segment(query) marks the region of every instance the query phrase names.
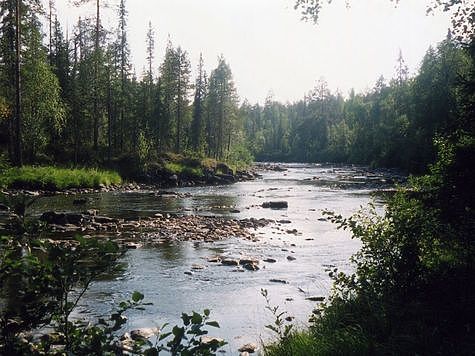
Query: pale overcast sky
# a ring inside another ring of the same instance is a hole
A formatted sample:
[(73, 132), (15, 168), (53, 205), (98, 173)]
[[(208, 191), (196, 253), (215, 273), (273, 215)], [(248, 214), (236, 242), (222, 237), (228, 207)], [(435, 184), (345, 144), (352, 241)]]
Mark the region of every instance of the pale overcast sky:
[[(335, 1), (323, 9), (318, 25), (300, 21), (300, 14), (293, 9), (294, 0), (126, 0), (129, 13), (128, 34), (133, 63), (139, 76), (145, 64), (145, 37), (149, 20), (156, 31), (156, 69), (162, 61), (168, 35), (174, 43), (188, 51), (194, 70), (197, 65), (200, 52), (202, 51), (208, 73), (216, 66), (218, 55), (223, 54), (231, 66), (240, 98), (262, 103), (271, 89), (275, 99), (283, 102), (299, 100), (307, 92), (312, 89), (319, 78), (325, 78), (331, 89), (347, 94), (351, 88), (361, 91), (371, 87), (380, 75), (390, 79), (393, 75), (396, 61), (400, 48), (412, 74), (416, 71), (427, 48), (443, 39), (450, 25), (449, 14), (438, 13), (434, 16), (425, 16), (425, 9), (430, 0), (401, 0), (397, 9), (390, 0), (353, 0), (349, 9), (345, 7), (343, 0)], [(92, 15), (91, 7), (73, 8), (69, 0), (55, 0), (62, 26), (71, 25), (77, 21), (78, 16)], [(109, 28), (114, 25), (115, 15), (113, 8), (119, 0), (107, 0), (111, 7), (104, 11), (107, 18), (104, 25)]]

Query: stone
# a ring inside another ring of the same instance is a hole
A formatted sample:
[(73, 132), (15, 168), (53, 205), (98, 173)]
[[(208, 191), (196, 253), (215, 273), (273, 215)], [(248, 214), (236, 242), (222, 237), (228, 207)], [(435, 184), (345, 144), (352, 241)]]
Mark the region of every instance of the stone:
[(259, 260), (255, 258), (249, 257), (241, 257), (239, 263), (240, 265), (251, 264), (259, 264)]
[(117, 221), (117, 219), (112, 218), (104, 216), (95, 216), (94, 221), (95, 219), (95, 222), (100, 224), (111, 223), (116, 223)]
[(257, 348), (258, 348), (256, 344), (252, 343), (249, 343), (242, 346), (237, 350), (240, 352), (245, 352), (252, 353), (256, 352)]
[(270, 279), (269, 282), (276, 283), (284, 284), (288, 284), (288, 282), (284, 280), (280, 279)]
[(262, 260), (267, 263), (276, 263), (277, 261), (277, 260), (272, 258), (269, 258)]
[(200, 342), (201, 340), (201, 344), (207, 345), (212, 344), (220, 344), (224, 343), (224, 339), (219, 338), (215, 337), (206, 336), (202, 336)]
[(154, 335), (158, 335), (161, 329), (157, 328), (139, 328), (141, 329), (131, 330), (130, 335), (131, 339), (136, 340), (138, 340), (143, 339), (141, 340), (147, 339)]
[(138, 243), (130, 242), (126, 244), (125, 243), (125, 247), (128, 249), (137, 249), (142, 247), (142, 245)]
[(52, 211), (51, 211), (43, 213), (40, 217), (40, 220), (45, 222), (49, 224), (60, 225), (65, 225), (68, 223), (67, 218), (65, 213), (59, 213)]
[(288, 207), (288, 202), (286, 201), (271, 201), (269, 202), (265, 202), (261, 205), (263, 209), (264, 208), (277, 209), (275, 210), (282, 209), (287, 209)]
[(77, 198), (79, 199), (74, 199), (72, 203), (74, 204), (72, 205), (82, 205), (86, 204), (88, 200), (84, 198)]
[(278, 223), (285, 224), (289, 224), (292, 222), (290, 220), (286, 220), (285, 219), (277, 221)]
[(292, 261), (296, 260), (296, 258), (292, 256), (287, 256), (287, 260)]
[(221, 262), (222, 265), (231, 266), (238, 266), (239, 264), (239, 260), (230, 258), (223, 258)]
[(260, 269), (258, 265), (253, 263), (246, 263), (242, 265), (244, 266), (243, 267), (248, 270), (251, 271), (256, 271)]
[(325, 297), (315, 296), (310, 296), (312, 297), (307, 297), (306, 300), (317, 302), (320, 302), (324, 301)]
[(233, 175), (234, 173), (232, 169), (227, 165), (224, 163), (221, 162), (217, 164), (216, 169), (216, 170), (220, 172), (224, 175)]

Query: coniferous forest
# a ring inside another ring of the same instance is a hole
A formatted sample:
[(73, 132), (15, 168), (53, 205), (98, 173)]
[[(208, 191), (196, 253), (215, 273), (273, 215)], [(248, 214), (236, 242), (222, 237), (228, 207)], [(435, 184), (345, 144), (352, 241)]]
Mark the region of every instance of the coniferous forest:
[[(193, 64), (187, 49), (167, 38), (164, 53), (157, 54), (157, 28), (149, 21), (144, 42), (146, 66), (135, 69), (130, 48), (128, 8), (137, 4), (124, 0), (71, 0), (76, 8), (93, 7), (93, 14), (65, 26), (53, 0), (0, 0), (0, 355), (215, 355), (221, 352), (244, 355), (256, 352), (266, 355), (473, 355), (475, 348), (475, 186), (475, 2), (450, 0), (427, 1), (427, 13), (451, 13), (450, 28), (440, 42), (429, 47), (415, 72), (411, 73), (401, 50), (395, 58), (393, 77), (380, 77), (371, 89), (346, 93), (331, 89), (323, 77), (298, 101), (281, 103), (270, 93), (263, 104), (241, 98), (226, 56), (220, 55), (213, 70), (206, 72), (206, 52)], [(324, 0), (294, 0), (294, 10), (316, 27), (331, 3)], [(253, 332), (256, 326), (272, 333), (248, 343), (242, 329)], [(115, 13), (112, 24), (103, 18), (107, 11)], [(302, 310), (309, 310), (303, 322), (297, 318)], [(201, 312), (183, 310), (191, 305)], [(222, 320), (213, 320), (216, 309)]]
[[(253, 157), (258, 160), (315, 162), (341, 162), (401, 168), (409, 172), (422, 172), (435, 158), (433, 138), (455, 130), (463, 106), (461, 85), (470, 75), (471, 57), (449, 31), (446, 38), (436, 46), (428, 48), (417, 73), (410, 76), (402, 52), (395, 60), (393, 78), (380, 78), (372, 89), (362, 93), (347, 93), (331, 92), (323, 78), (299, 101), (285, 104), (276, 102), (270, 94), (263, 105), (240, 101), (230, 66), (222, 55), (212, 73), (204, 72), (202, 56), (199, 62), (191, 64), (187, 50), (168, 40), (162, 64), (155, 60), (155, 30), (150, 22), (145, 39), (147, 66), (141, 71), (132, 67), (127, 36), (127, 9), (125, 0), (119, 2), (115, 27), (107, 29), (101, 25), (101, 1), (94, 2), (97, 7), (95, 17), (79, 19), (72, 33), (65, 34), (52, 0), (45, 9), (39, 1), (22, 1), (20, 12), (20, 26), (17, 31), (15, 1), (2, 2), (1, 45), (1, 144), (13, 164), (52, 164), (82, 166), (118, 166), (110, 163), (135, 160), (141, 167), (155, 160), (160, 153), (171, 152), (216, 158), (221, 160), (250, 162)], [(191, 66), (196, 66), (196, 79), (191, 76)], [(16, 109), (17, 100), (22, 101), (21, 110)]]

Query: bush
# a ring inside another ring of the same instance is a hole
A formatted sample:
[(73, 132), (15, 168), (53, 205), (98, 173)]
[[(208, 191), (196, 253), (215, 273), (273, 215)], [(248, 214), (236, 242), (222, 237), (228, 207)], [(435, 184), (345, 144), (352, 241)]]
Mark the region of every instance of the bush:
[[(312, 318), (312, 325), (308, 331), (293, 334), (289, 337), (267, 347), (268, 355), (294, 354), (294, 348), (304, 345), (307, 353), (317, 355), (352, 354), (472, 354), (475, 340), (475, 305), (472, 300), (475, 287), (475, 242), (473, 238), (475, 222), (474, 209), (475, 171), (473, 164), (475, 153), (475, 142), (472, 137), (462, 134), (451, 141), (439, 141), (439, 158), (428, 176), (412, 179), (409, 189), (402, 189), (389, 201), (384, 216), (377, 215), (373, 206), (348, 218), (327, 212), (333, 222), (343, 229), (349, 229), (354, 237), (362, 240), (362, 248), (352, 259), (356, 267), (355, 273), (348, 275), (334, 270), (329, 274), (335, 279), (334, 288), (328, 303), (317, 309)], [(311, 342), (307, 344), (309, 334)]]

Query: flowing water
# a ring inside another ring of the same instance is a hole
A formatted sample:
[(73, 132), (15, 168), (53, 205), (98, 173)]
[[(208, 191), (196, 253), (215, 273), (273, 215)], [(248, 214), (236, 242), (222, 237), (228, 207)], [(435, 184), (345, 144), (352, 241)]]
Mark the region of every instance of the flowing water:
[[(258, 242), (232, 238), (212, 243), (198, 242), (175, 242), (152, 248), (142, 248), (128, 251), (123, 259), (126, 269), (124, 274), (113, 279), (95, 282), (85, 296), (82, 305), (83, 311), (97, 315), (106, 315), (121, 301), (129, 298), (135, 289), (145, 294), (145, 301), (154, 303), (143, 311), (133, 311), (128, 314), (127, 329), (178, 323), (182, 312), (201, 311), (206, 308), (211, 309), (211, 318), (220, 322), (221, 329), (211, 328), (210, 335), (224, 338), (228, 343), (223, 350), (228, 354), (236, 354), (239, 346), (251, 342), (259, 344), (261, 340), (269, 340), (274, 335), (264, 327), (275, 319), (265, 308), (267, 302), (261, 295), (261, 289), (267, 289), (272, 303), (292, 316), (297, 327), (305, 325), (316, 303), (305, 298), (327, 296), (332, 288), (328, 269), (351, 270), (350, 257), (360, 246), (359, 241), (351, 239), (347, 232), (337, 230), (335, 226), (321, 217), (324, 210), (332, 210), (347, 217), (370, 201), (372, 192), (377, 189), (390, 187), (394, 175), (385, 171), (371, 171), (357, 167), (294, 164), (284, 165), (287, 171), (262, 171), (262, 179), (225, 186), (178, 188), (173, 191), (184, 193), (177, 197), (157, 197), (149, 191), (114, 192), (89, 195), (89, 207), (99, 209), (101, 214), (125, 218), (151, 216), (156, 213), (202, 214), (239, 218), (255, 217), (290, 221), (290, 223), (279, 223), (257, 230)], [(236, 268), (207, 262), (207, 258), (214, 255), (249, 256), (261, 260), (259, 271), (236, 272)], [(56, 196), (43, 199), (36, 204), (37, 213), (48, 209), (71, 211), (81, 209), (72, 204), (73, 197)], [(271, 210), (260, 207), (264, 201), (286, 200), (289, 208), (285, 210)], [(205, 269), (186, 274), (193, 264), (204, 265)], [(276, 263), (261, 262), (266, 258), (276, 259)], [(287, 284), (271, 282), (271, 279), (285, 280)], [(295, 228), (297, 233), (287, 233)], [(288, 260), (289, 255), (296, 260)]]

